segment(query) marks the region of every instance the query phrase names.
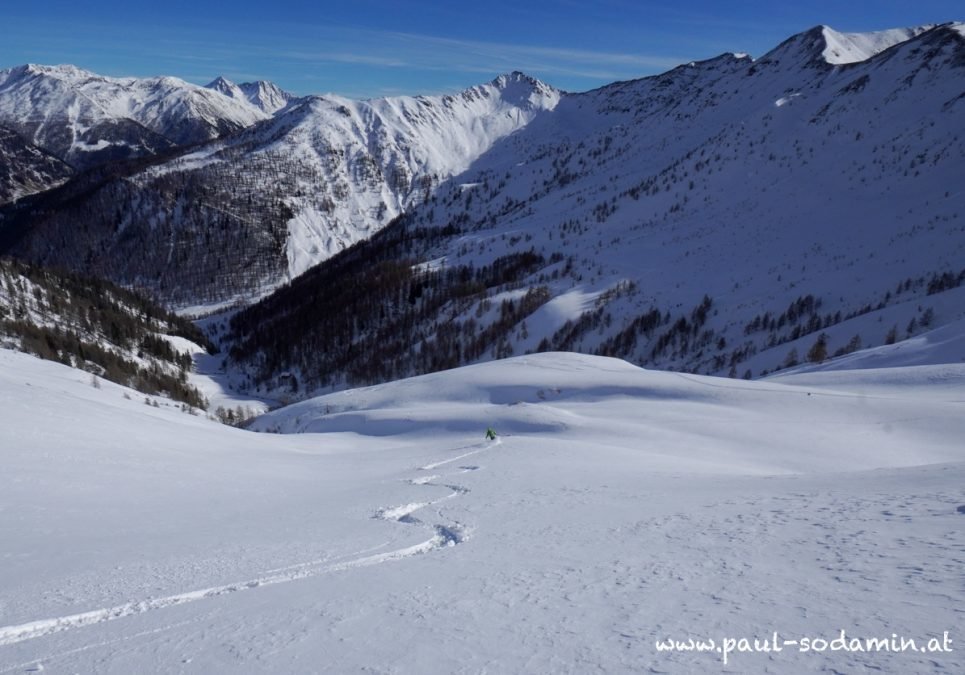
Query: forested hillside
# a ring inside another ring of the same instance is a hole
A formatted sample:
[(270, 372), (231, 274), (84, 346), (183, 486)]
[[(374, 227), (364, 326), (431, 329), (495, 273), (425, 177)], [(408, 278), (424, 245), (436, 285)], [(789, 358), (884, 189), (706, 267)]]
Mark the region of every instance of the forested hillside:
[(149, 395), (162, 395), (196, 408), (206, 408), (204, 397), (187, 381), (187, 373), (192, 367), (192, 357), (179, 346), (179, 339), (210, 347), (207, 339), (194, 325), (134, 293), (102, 280), (55, 272), (9, 259), (0, 259), (0, 343), (44, 358), (89, 371), (96, 387), (98, 377), (131, 387)]

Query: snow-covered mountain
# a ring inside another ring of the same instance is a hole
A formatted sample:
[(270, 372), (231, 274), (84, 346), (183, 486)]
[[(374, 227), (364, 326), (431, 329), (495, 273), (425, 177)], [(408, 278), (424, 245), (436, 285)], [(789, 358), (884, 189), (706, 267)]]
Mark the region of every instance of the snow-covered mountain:
[[(317, 269), (234, 319), (234, 355), (257, 386), (287, 388), (294, 376), (303, 389), (368, 383), (529, 351), (560, 349), (613, 355), (656, 367), (755, 377), (791, 364), (897, 340), (962, 317), (961, 285), (965, 279), (965, 100), (961, 92), (965, 47), (961, 23), (941, 26), (846, 39), (823, 26), (793, 37), (757, 60), (730, 54), (677, 68), (665, 74), (563, 97), (555, 108), (499, 143), (371, 241)], [(826, 55), (843, 44), (860, 45), (866, 60), (848, 63)], [(349, 307), (350, 320), (342, 321), (337, 306)]]
[(47, 66), (29, 64), (0, 71), (0, 123), (14, 130), (27, 140), (79, 168), (115, 160), (162, 152), (177, 146), (195, 144), (241, 129), (267, 117), (266, 113), (246, 99), (235, 100), (218, 92), (171, 77), (141, 78), (114, 78), (101, 76), (69, 65)]
[[(272, 388), (281, 373), (293, 373), (306, 388), (365, 383), (531, 350), (572, 349), (625, 357), (637, 363), (754, 377), (805, 358), (824, 330), (830, 353), (895, 340), (957, 318), (955, 304), (933, 296), (961, 285), (964, 246), (960, 176), (965, 174), (965, 119), (960, 85), (965, 49), (961, 23), (866, 34), (842, 34), (822, 25), (792, 37), (758, 59), (732, 53), (582, 94), (565, 94), (517, 72), (456, 95), (354, 101), (334, 96), (301, 98), (272, 118), (167, 160), (8, 213), (5, 221), (23, 235), (12, 251), (37, 261), (79, 268), (146, 290), (176, 306), (206, 308), (263, 295), (334, 255), (333, 261), (235, 320), (234, 354), (256, 383)], [(358, 303), (352, 319), (342, 323), (348, 303)]]
[[(72, 197), (61, 206), (47, 201), (42, 218), (28, 217), (29, 234), (18, 250), (21, 255), (72, 268), (90, 263), (89, 252), (96, 250), (97, 269), (88, 269), (126, 284), (138, 286), (180, 306), (224, 301), (239, 296), (258, 296), (376, 231), (407, 209), (427, 200), (440, 182), (463, 171), (500, 140), (525, 126), (557, 105), (562, 93), (520, 73), (513, 73), (455, 95), (428, 97), (403, 97), (357, 101), (334, 96), (309, 97), (296, 102), (271, 119), (166, 162), (107, 183), (78, 201)], [(162, 251), (162, 255), (146, 259), (139, 253), (145, 249)], [(78, 217), (87, 224), (84, 235), (77, 237)]]
[(254, 163), (256, 181), (267, 179), (256, 164), (265, 157), (285, 157), (290, 165), (285, 173), (295, 182), (284, 197), (293, 214), (286, 237), (287, 277), (291, 278), (377, 230), (410, 207), (426, 200), (439, 182), (465, 170), (499, 140), (529, 124), (540, 113), (554, 109), (562, 93), (517, 71), (451, 96), (386, 98), (358, 101), (335, 96), (310, 97), (286, 115), (225, 141), (213, 156), (208, 148), (202, 151), (205, 158), (231, 155), (243, 148), (247, 157), (230, 169), (245, 175)]
[(236, 100), (246, 101), (269, 115), (274, 114), (285, 107), (297, 97), (281, 89), (272, 82), (262, 80), (237, 84), (220, 76), (205, 87), (214, 90)]

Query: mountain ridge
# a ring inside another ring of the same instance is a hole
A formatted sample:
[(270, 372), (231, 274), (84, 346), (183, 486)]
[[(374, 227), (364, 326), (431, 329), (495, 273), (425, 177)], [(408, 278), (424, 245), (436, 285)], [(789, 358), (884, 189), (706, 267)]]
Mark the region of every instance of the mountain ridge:
[(178, 146), (202, 142), (245, 127), (267, 117), (265, 113), (248, 102), (240, 103), (221, 94), (170, 76), (147, 78), (116, 78), (99, 75), (71, 65), (47, 66), (29, 64), (0, 71), (0, 123), (16, 131), (26, 140), (80, 169), (88, 168), (105, 162), (163, 152)]
[[(274, 115), (228, 136), (187, 150), (173, 159), (113, 181), (92, 197), (100, 205), (83, 209), (103, 214), (96, 228), (88, 228), (101, 250), (119, 245), (152, 248), (174, 240), (176, 247), (194, 258), (189, 274), (205, 275), (197, 283), (173, 270), (167, 278), (165, 260), (151, 273), (124, 273), (115, 279), (161, 296), (179, 286), (184, 288), (178, 297), (166, 296), (180, 306), (261, 295), (327, 257), (369, 235), (414, 204), (428, 198), (437, 183), (465, 169), (500, 138), (515, 131), (558, 102), (562, 93), (526, 75), (510, 75), (459, 93), (428, 97), (396, 97), (358, 101), (333, 95), (302, 97)], [(59, 213), (32, 220), (34, 233), (46, 241), (70, 237), (83, 248), (88, 244), (67, 233), (78, 214)], [(213, 226), (233, 239), (222, 250), (236, 250), (257, 241), (248, 253), (226, 260), (197, 247), (198, 238), (208, 239)], [(224, 269), (237, 270), (238, 288), (213, 296)], [(70, 267), (74, 252), (58, 244), (47, 262)], [(118, 258), (137, 261), (136, 248), (131, 248)], [(178, 233), (160, 235), (160, 228), (177, 227)], [(162, 285), (149, 281), (160, 276)], [(199, 193), (189, 200), (185, 192)]]
[[(616, 356), (650, 367), (755, 377), (806, 359), (823, 332), (827, 354), (898, 340), (932, 326), (958, 321), (965, 237), (954, 176), (965, 170), (960, 95), (956, 84), (964, 43), (939, 26), (855, 64), (820, 67), (725, 57), (679, 67), (671, 72), (562, 98), (554, 110), (500, 141), (467, 171), (440, 185), (430, 200), (355, 249), (314, 269), (274, 295), (236, 315), (226, 341), (254, 391), (285, 390), (275, 373), (292, 373), (304, 391), (360, 385), (532, 351), (570, 350)], [(343, 324), (333, 315), (342, 288), (364, 288), (352, 311), (355, 328)], [(386, 277), (373, 276), (372, 268), (381, 266)], [(407, 269), (392, 261), (412, 261)]]
[[(242, 314), (229, 331), (234, 363), (248, 374), (251, 386), (274, 390), (277, 372), (295, 372), (304, 390), (370, 382), (516, 353), (562, 349), (595, 352), (657, 367), (758, 376), (804, 357), (823, 330), (831, 353), (850, 347), (857, 333), (865, 345), (921, 330), (925, 322), (939, 326), (957, 317), (945, 293), (961, 282), (956, 262), (963, 247), (954, 176), (965, 172), (959, 78), (965, 42), (954, 23), (869, 42), (875, 53), (862, 61), (834, 65), (823, 59), (828, 34), (822, 26), (791, 37), (757, 60), (731, 53), (587, 92), (567, 94), (516, 71), (456, 94), (355, 101), (334, 95), (303, 97), (271, 118), (101, 183), (78, 200), (21, 211), (26, 234), (13, 250), (47, 264), (87, 267), (195, 314), (280, 294)], [(339, 297), (339, 274), (367, 289), (354, 326), (334, 325), (316, 313), (326, 297)], [(277, 349), (277, 335), (289, 335), (290, 347), (264, 362), (264, 349)], [(316, 299), (315, 306), (300, 307), (292, 289)], [(451, 332), (457, 324), (467, 347), (459, 347)], [(319, 353), (337, 360), (320, 366)]]

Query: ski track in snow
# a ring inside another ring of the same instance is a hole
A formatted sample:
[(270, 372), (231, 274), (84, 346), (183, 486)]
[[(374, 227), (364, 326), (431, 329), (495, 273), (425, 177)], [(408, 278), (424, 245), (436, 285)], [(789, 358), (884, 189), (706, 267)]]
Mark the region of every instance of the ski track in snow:
[[(141, 600), (75, 614), (29, 622), (0, 628), (0, 646), (10, 645), (76, 628), (80, 628), (158, 610), (262, 587), (292, 582), (333, 572), (371, 566), (427, 553), (442, 548), (452, 547), (467, 540), (467, 527), (455, 520), (428, 526), (434, 533), (430, 539), (410, 546), (385, 552), (353, 557), (381, 548), (384, 544), (348, 555), (351, 559), (340, 562), (329, 562), (343, 556), (309, 561), (271, 570), (258, 578), (195, 590), (153, 599)], [(441, 477), (433, 475), (408, 480), (409, 484), (430, 487), (446, 487), (451, 493), (431, 502), (410, 503), (377, 511), (373, 517), (408, 524), (425, 525), (411, 515), (416, 511), (468, 493), (469, 489), (459, 485), (430, 482)], [(476, 445), (471, 451), (449, 459), (419, 467), (419, 471), (428, 471), (489, 449), (501, 443), (499, 438)], [(477, 470), (479, 466), (461, 466), (459, 474)]]
[[(423, 521), (415, 518), (412, 514), (427, 507), (436, 505), (469, 492), (469, 488), (456, 484), (432, 482), (441, 478), (439, 474), (409, 478), (406, 482), (413, 486), (444, 487), (450, 491), (448, 495), (429, 502), (413, 502), (398, 506), (380, 509), (374, 514), (374, 518), (415, 525), (424, 525)], [(467, 539), (467, 529), (460, 523), (454, 521), (450, 523), (431, 525), (436, 533), (435, 539), (441, 538), (441, 545), (453, 546)], [(419, 471), (429, 471), (471, 455), (478, 453), (502, 442), (497, 438), (492, 442), (488, 442), (467, 453), (445, 460), (420, 467)], [(477, 470), (479, 466), (459, 466), (459, 474)], [(442, 518), (441, 511), (436, 512)]]
[(430, 471), (445, 465), (476, 454), (485, 450), (494, 445), (498, 445), (502, 441), (498, 438), (493, 442), (482, 445), (482, 447), (478, 446), (467, 446), (461, 449), (472, 447), (477, 448), (466, 453), (441, 461), (425, 465), (419, 468), (419, 470), (426, 471)]

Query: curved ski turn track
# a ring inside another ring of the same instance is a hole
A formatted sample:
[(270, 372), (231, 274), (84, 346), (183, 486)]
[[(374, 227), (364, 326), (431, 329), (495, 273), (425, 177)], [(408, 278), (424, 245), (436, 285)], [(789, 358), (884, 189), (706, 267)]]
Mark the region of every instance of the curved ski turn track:
[[(467, 539), (469, 530), (464, 524), (444, 517), (441, 509), (435, 509), (435, 520), (431, 524), (412, 516), (417, 512), (468, 493), (468, 488), (452, 483), (436, 483), (444, 476), (434, 474), (405, 479), (410, 485), (449, 489), (449, 494), (432, 501), (412, 503), (378, 510), (373, 518), (423, 527), (432, 532), (431, 538), (414, 545), (379, 553), (371, 553), (381, 546), (347, 555), (299, 563), (270, 571), (257, 578), (160, 597), (134, 601), (110, 607), (15, 625), (0, 627), (0, 646), (13, 644), (77, 628), (89, 626), (149, 612), (262, 587), (292, 582), (333, 572), (375, 565), (407, 558), (460, 544)], [(498, 439), (462, 448), (470, 451), (451, 458), (419, 467), (418, 471), (427, 472), (490, 449), (502, 442)], [(478, 466), (459, 466), (458, 474), (476, 470)]]

